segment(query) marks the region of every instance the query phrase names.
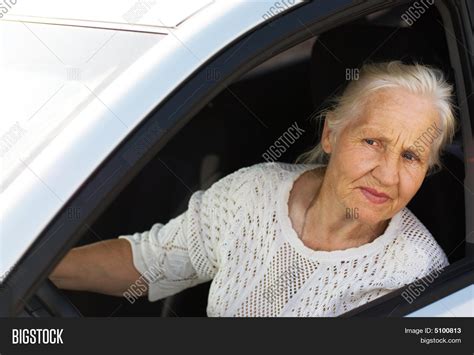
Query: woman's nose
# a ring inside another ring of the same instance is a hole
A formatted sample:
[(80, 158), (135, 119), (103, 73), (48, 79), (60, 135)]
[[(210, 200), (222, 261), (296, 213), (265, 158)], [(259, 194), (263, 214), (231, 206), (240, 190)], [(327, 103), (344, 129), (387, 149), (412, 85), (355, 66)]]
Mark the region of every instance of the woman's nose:
[(393, 154), (387, 154), (379, 161), (377, 165), (373, 171), (373, 176), (378, 180), (381, 185), (388, 186), (394, 185), (398, 184), (399, 180), (399, 161), (398, 157)]

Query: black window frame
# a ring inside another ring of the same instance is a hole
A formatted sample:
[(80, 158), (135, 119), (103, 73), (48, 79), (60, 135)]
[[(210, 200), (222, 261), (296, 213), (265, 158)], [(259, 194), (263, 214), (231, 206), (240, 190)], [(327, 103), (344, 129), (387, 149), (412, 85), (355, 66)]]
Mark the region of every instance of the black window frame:
[[(237, 39), (202, 66), (156, 107), (150, 115), (141, 122), (84, 183), (80, 190), (71, 197), (19, 262), (20, 267), (14, 268), (5, 281), (8, 286), (0, 289), (0, 316), (13, 316), (21, 312), (25, 304), (25, 300), (29, 299), (69, 249), (75, 245), (88, 227), (97, 219), (123, 189), (186, 123), (231, 82), (252, 68), (277, 54), (322, 32), (375, 11), (411, 2), (406, 0), (390, 1), (386, 0), (364, 1), (337, 0), (324, 2), (305, 2), (281, 15), (276, 16)], [(219, 72), (218, 80), (209, 79), (209, 70)], [(80, 212), (75, 214), (76, 218), (71, 219), (71, 210)]]
[(474, 2), (471, 0), (465, 0), (466, 7), (469, 13), (470, 20), (471, 26), (471, 31), (473, 31), (474, 33)]

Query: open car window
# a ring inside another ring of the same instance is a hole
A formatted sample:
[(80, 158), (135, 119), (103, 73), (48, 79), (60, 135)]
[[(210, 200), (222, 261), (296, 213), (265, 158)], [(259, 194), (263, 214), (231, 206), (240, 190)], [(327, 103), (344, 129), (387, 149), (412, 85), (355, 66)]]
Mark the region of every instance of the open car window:
[[(392, 39), (408, 45), (407, 50), (420, 51), (452, 75), (448, 49), (442, 29), (430, 33), (430, 24), (418, 27), (418, 31), (405, 31), (393, 21), (388, 10), (369, 15), (363, 22), (346, 23), (319, 36), (302, 35), (297, 55), (281, 55), (249, 72), (255, 49), (249, 45), (216, 59), (203, 68), (142, 126), (142, 134), (131, 137), (111, 160), (118, 166), (135, 166), (134, 176), (117, 175), (109, 184), (116, 183), (123, 191), (99, 214), (89, 218), (93, 223), (88, 231), (79, 233), (75, 230), (82, 217), (69, 223), (67, 234), (75, 236), (69, 244), (86, 243), (97, 240), (97, 235), (105, 239), (148, 229), (153, 222), (166, 222), (186, 209), (188, 198), (193, 191), (206, 188), (220, 178), (239, 168), (265, 159), (269, 154), (269, 148), (296, 120), (306, 133), (279, 156), (270, 155), (274, 160), (290, 162), (302, 151), (315, 142), (314, 127), (306, 120), (317, 112), (330, 93), (338, 89), (338, 85), (357, 75), (357, 60), (351, 57), (354, 51), (347, 45), (347, 36), (354, 36), (354, 43), (365, 46), (369, 55), (381, 45), (390, 33), (394, 33)], [(435, 236), (454, 264), (464, 257), (464, 245), (458, 246), (465, 238), (464, 188), (462, 182), (464, 178), (463, 143), (459, 134), (449, 152), (446, 174), (432, 178), (412, 207)], [(181, 296), (166, 300), (162, 305), (154, 304), (152, 309), (141, 303), (141, 307), (151, 314), (171, 315), (165, 310), (182, 308), (177, 314), (202, 314), (205, 304), (206, 286), (200, 286), (199, 297), (192, 288)], [(96, 185), (89, 188), (88, 201), (79, 199), (73, 207), (86, 211), (94, 210), (92, 205), (105, 195), (91, 196), (90, 191), (97, 191), (101, 181), (106, 181), (114, 169), (105, 166), (98, 173)], [(450, 212), (451, 223), (444, 222), (431, 214), (434, 198), (440, 215)], [(84, 298), (77, 295), (70, 295), (78, 305), (85, 304)], [(230, 80), (227, 88), (213, 86), (226, 78)], [(168, 202), (157, 206), (155, 196), (159, 196)], [(433, 10), (433, 26), (439, 19), (438, 14)], [(121, 312), (135, 312), (127, 304)], [(440, 187), (446, 193), (434, 195), (432, 191), (439, 191)], [(277, 44), (270, 42), (263, 44), (271, 48)], [(281, 42), (280, 50), (288, 47)], [(172, 126), (170, 116), (177, 121)], [(131, 207), (141, 205), (140, 211)], [(203, 82), (209, 86), (202, 89)], [(319, 83), (328, 83), (326, 88)], [(271, 57), (268, 51), (265, 56)]]

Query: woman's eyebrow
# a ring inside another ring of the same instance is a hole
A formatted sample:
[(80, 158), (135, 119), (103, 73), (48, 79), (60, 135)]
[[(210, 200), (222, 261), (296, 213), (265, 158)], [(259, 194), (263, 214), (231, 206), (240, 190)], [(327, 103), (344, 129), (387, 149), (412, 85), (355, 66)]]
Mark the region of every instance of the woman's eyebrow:
[(389, 143), (393, 140), (392, 139), (386, 136), (383, 132), (383, 131), (378, 128), (369, 126), (365, 126), (365, 127), (360, 128), (360, 132), (365, 135), (370, 136), (370, 138), (375, 138)]
[[(372, 138), (377, 139), (386, 143), (391, 143), (395, 141), (391, 138), (387, 137), (384, 133), (380, 128), (371, 126), (367, 126), (360, 128), (360, 132), (365, 136)], [(402, 145), (401, 152), (408, 152), (412, 153), (418, 157), (422, 158), (429, 153), (423, 154), (425, 151), (429, 151), (429, 148), (425, 146), (422, 148), (415, 146), (415, 141), (409, 144), (407, 143)]]

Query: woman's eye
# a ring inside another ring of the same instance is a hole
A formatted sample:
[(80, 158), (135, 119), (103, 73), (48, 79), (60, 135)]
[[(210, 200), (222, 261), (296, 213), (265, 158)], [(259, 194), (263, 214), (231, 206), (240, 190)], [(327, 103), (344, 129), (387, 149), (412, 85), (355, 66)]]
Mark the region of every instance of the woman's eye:
[(374, 146), (378, 143), (373, 139), (364, 139), (364, 141), (368, 144), (372, 146)]
[(408, 152), (406, 154), (405, 152), (402, 156), (409, 161), (414, 161), (418, 160), (418, 158), (415, 154)]

